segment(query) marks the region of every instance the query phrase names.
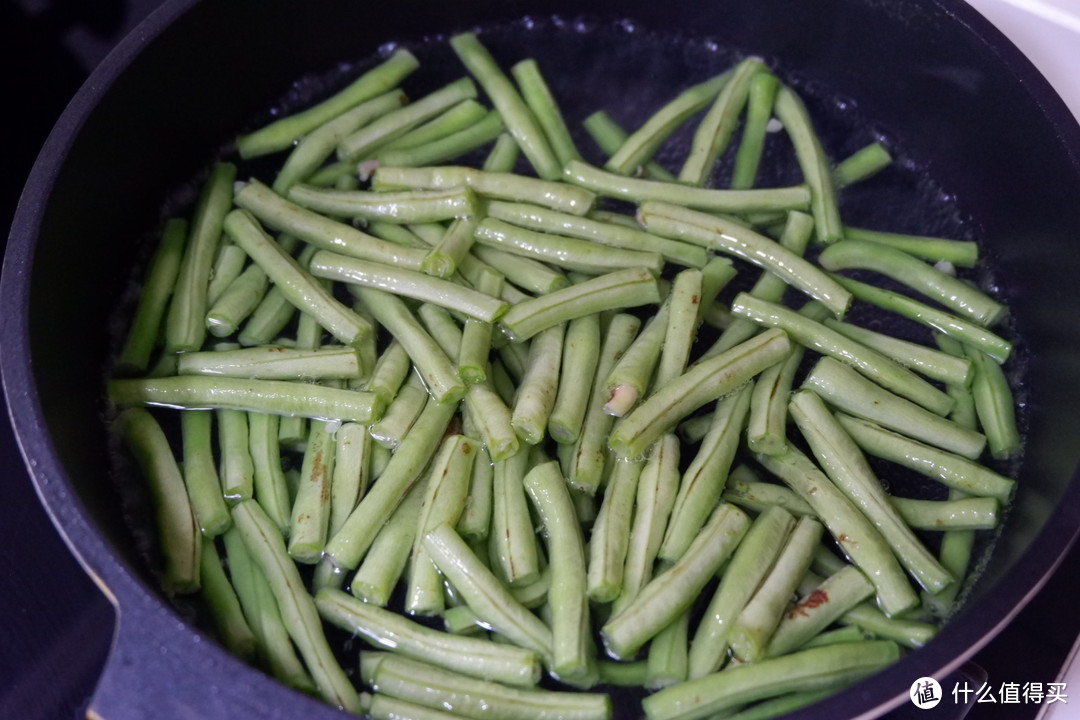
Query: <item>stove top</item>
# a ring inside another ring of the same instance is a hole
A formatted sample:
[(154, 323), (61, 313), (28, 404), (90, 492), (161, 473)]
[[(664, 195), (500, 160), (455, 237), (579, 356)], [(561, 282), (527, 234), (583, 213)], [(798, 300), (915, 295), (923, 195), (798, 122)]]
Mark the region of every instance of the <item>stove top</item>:
[[(7, 423), (0, 423), (0, 507), (5, 509), (4, 538), (0, 558), (0, 717), (30, 720), (83, 717), (109, 647), (113, 625), (113, 607), (80, 568), (52, 526), (31, 485)], [(0, 4), (0, 49), (10, 70), (3, 81), (3, 96), (9, 99), (8, 134), (4, 171), (0, 176), (0, 227), (8, 227), (21, 186), (52, 123), (91, 69), (126, 32), (158, 5), (160, 0), (13, 0)], [(960, 672), (942, 682), (944, 699), (934, 710), (920, 710), (908, 703), (888, 716), (889, 720), (966, 717), (971, 720), (1032, 720), (1042, 711), (1055, 720), (1078, 716), (1069, 709), (1080, 705), (1080, 683), (1072, 705), (1047, 703), (1046, 692), (1057, 681), (1080, 629), (1080, 620), (1074, 611), (1073, 579), (1080, 570), (1080, 550), (1073, 548), (1056, 574), (1023, 612)], [(968, 0), (999, 27), (1035, 62), (1080, 118), (1080, 13), (1070, 0)], [(1042, 702), (1033, 702), (1036, 687), (1043, 690)]]

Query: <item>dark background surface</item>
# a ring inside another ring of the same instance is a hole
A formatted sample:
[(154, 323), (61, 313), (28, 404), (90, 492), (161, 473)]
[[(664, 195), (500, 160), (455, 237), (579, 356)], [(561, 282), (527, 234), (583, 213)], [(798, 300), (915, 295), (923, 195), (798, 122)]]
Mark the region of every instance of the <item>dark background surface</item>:
[[(6, 421), (0, 424), (0, 508), (3, 512), (4, 541), (0, 545), (0, 718), (46, 719), (82, 717), (108, 649), (113, 627), (113, 608), (72, 557), (38, 501)], [(53, 122), (90, 71), (122, 36), (158, 4), (158, 0), (4, 0), (0, 5), (0, 44), (5, 70), (0, 91), (6, 106), (4, 169), (0, 173), (0, 228), (8, 229), (23, 182)], [(1074, 548), (1049, 584), (1002, 634), (974, 658), (997, 696), (1001, 683), (1054, 682), (1080, 627), (1075, 600), (1076, 573), (1080, 570), (1080, 553)], [(1030, 704), (1008, 705), (976, 704), (967, 715), (970, 720), (1025, 720), (1035, 717), (1040, 706)], [(937, 710), (919, 711), (909, 704), (889, 716), (894, 719), (959, 717), (949, 690), (964, 678), (959, 676), (943, 681), (946, 697)], [(1080, 708), (1080, 687), (1071, 703)], [(978, 668), (967, 668), (972, 678), (981, 674)]]

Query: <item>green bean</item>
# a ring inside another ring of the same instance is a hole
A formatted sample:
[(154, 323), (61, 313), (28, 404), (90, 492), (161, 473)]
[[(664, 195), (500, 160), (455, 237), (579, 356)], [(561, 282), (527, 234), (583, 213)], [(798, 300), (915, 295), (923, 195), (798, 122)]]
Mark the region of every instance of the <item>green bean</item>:
[(600, 508), (590, 533), (587, 579), (587, 593), (590, 599), (596, 602), (609, 602), (616, 599), (621, 591), (630, 534), (632, 513), (639, 480), (645, 461), (622, 460), (616, 462), (608, 480)]
[(816, 515), (815, 511), (804, 500), (791, 490), (784, 486), (771, 483), (743, 479), (738, 470), (748, 470), (745, 466), (741, 466), (734, 471), (720, 498), (754, 512), (761, 512), (772, 506), (780, 506), (795, 516)]
[(904, 366), (914, 370), (928, 378), (951, 384), (965, 386), (970, 384), (973, 372), (972, 363), (966, 359), (950, 355), (918, 343), (914, 343), (848, 323), (829, 318), (824, 321), (826, 326), (889, 357)]
[(515, 455), (519, 449), (519, 440), (512, 423), (512, 414), (510, 409), (489, 382), (473, 384), (469, 386), (465, 398), (468, 409), (478, 427), (481, 438), (491, 457), (492, 461), (497, 462)]
[(384, 114), (341, 139), (337, 146), (337, 159), (355, 161), (367, 156), (380, 147), (398, 138), (464, 100), (476, 98), (477, 94), (476, 86), (470, 78), (461, 78), (425, 96), (393, 111)]
[(772, 115), (773, 106), (780, 81), (771, 73), (767, 72), (758, 72), (750, 80), (747, 104), (747, 113), (741, 139), (735, 157), (730, 186), (734, 189), (749, 189), (755, 184), (764, 146), (768, 125)]
[(343, 423), (334, 434), (335, 448), (334, 453), (335, 461), (331, 481), (331, 493), (330, 516), (327, 536), (331, 536), (338, 531), (361, 498), (369, 485), (371, 476), (370, 465), (371, 439), (366, 427), (358, 423)]
[[(210, 307), (206, 316), (206, 328), (214, 337), (227, 337), (236, 333), (241, 323), (258, 309), (267, 293), (270, 284), (265, 272), (259, 265), (252, 263), (227, 287)], [(282, 323), (267, 334), (276, 334), (286, 323)], [(284, 247), (289, 240), (287, 236), (278, 240)], [(291, 312), (294, 308), (286, 302), (287, 309)], [(293, 239), (289, 244), (296, 244)]]
[(590, 394), (589, 389), (593, 383), (600, 350), (600, 330), (599, 315), (594, 314), (569, 321), (565, 335), (556, 398), (548, 419), (548, 433), (559, 443), (572, 443), (577, 440), (584, 417)]
[(805, 186), (799, 186), (763, 189), (734, 190), (699, 188), (658, 181), (632, 178), (603, 171), (582, 161), (572, 160), (566, 164), (563, 174), (566, 182), (603, 196), (634, 202), (656, 201), (681, 205), (703, 211), (712, 212), (742, 213), (764, 210), (780, 210), (805, 209), (810, 202), (810, 194)]
[(407, 565), (416, 537), (425, 489), (418, 483), (412, 487), (382, 525), (376, 529), (377, 533), (351, 581), (350, 592), (365, 603), (383, 608), (390, 602), (393, 592)]
[[(609, 158), (613, 155), (625, 144), (629, 134), (612, 118), (605, 111), (598, 111), (585, 118), (582, 124), (584, 128), (604, 154)], [(644, 176), (651, 179), (672, 182), (676, 181), (676, 176), (653, 160), (648, 160), (642, 167)]]
[(493, 462), (493, 501), (488, 550), (493, 570), (510, 585), (523, 585), (533, 582), (540, 574), (539, 555), (532, 521), (529, 513), (523, 481), (528, 470), (529, 448), (522, 448), (516, 455)]
[(637, 688), (644, 686), (648, 675), (648, 665), (647, 661), (622, 662), (601, 658), (596, 661), (600, 683), (606, 685)]
[(361, 653), (362, 680), (378, 692), (433, 708), (444, 710), (466, 717), (496, 717), (508, 720), (608, 720), (611, 716), (611, 702), (607, 695), (598, 693), (562, 692), (508, 686), (469, 677), (395, 655), (375, 653)]
[(233, 519), (253, 559), (268, 581), (288, 632), (298, 649), (317, 686), (320, 696), (329, 703), (352, 712), (360, 712), (359, 700), (356, 692), (334, 657), (321, 626), (314, 602), (306, 591), (296, 566), (289, 557), (279, 533), (273, 523), (254, 501), (242, 501), (232, 509)]
[[(463, 716), (434, 708), (430, 708), (383, 694), (379, 693), (370, 696), (364, 709), (365, 716), (369, 716), (374, 720), (459, 720)], [(366, 694), (362, 693), (362, 700)]]
[(914, 576), (923, 587), (937, 593), (955, 580), (937, 561), (894, 510), (878, 479), (856, 444), (827, 408), (820, 396), (802, 389), (793, 396), (790, 407), (793, 418), (806, 439), (819, 463), (836, 485), (856, 504), (879, 531), (905, 569)]
[(279, 419), (277, 415), (251, 411), (248, 415), (249, 429), (249, 443), (254, 472), (254, 496), (264, 511), (283, 535), (288, 534), (291, 503), (282, 467), (279, 438)]
[(210, 273), (207, 289), (207, 306), (212, 307), (227, 287), (238, 278), (247, 263), (247, 255), (243, 250), (233, 243), (229, 242), (219, 243), (218, 252)]
[(562, 164), (568, 160), (582, 157), (575, 145), (556, 101), (535, 59), (526, 59), (514, 65), (511, 70), (526, 103), (538, 122), (558, 162)]
[(159, 244), (151, 259), (131, 324), (117, 363), (119, 371), (138, 374), (146, 371), (153, 351), (158, 342), (171, 295), (176, 284), (185, 250), (188, 232), (187, 220), (180, 218), (172, 218), (165, 223)]
[(380, 420), (369, 427), (369, 436), (377, 443), (392, 450), (397, 448), (423, 410), (429, 398), (427, 391), (419, 375), (413, 372), (390, 403)]
[(207, 308), (207, 284), (221, 236), (223, 221), (231, 206), (236, 167), (232, 163), (220, 162), (215, 164), (201, 191), (190, 225), (189, 237), (185, 247), (165, 322), (165, 349), (170, 353), (200, 349), (206, 336), (204, 321)]
[(354, 347), (323, 347), (313, 350), (306, 350), (271, 346), (221, 351), (205, 351), (184, 353), (180, 355), (177, 370), (179, 375), (204, 375), (271, 380), (337, 379), (358, 378), (361, 373), (359, 354)]
[(590, 612), (586, 590), (586, 565), (583, 538), (569, 490), (556, 462), (552, 461), (535, 466), (524, 478), (524, 487), (538, 513), (547, 544), (552, 587), (548, 595), (548, 603), (552, 616), (552, 657), (550, 671), (558, 680), (585, 688), (596, 682), (596, 671), (591, 651)]
[(959, 317), (911, 299), (901, 294), (856, 281), (842, 276), (835, 276), (836, 280), (851, 292), (857, 298), (886, 310), (897, 313), (946, 335), (978, 348), (1001, 364), (1007, 360), (1012, 350), (1012, 343), (976, 324)]
[(604, 380), (634, 339), (641, 321), (630, 314), (618, 314), (612, 318), (605, 332), (596, 363), (596, 373), (588, 395), (588, 401), (577, 440), (572, 446), (570, 466), (566, 474), (572, 488), (595, 494), (601, 483), (607, 455), (607, 442), (614, 419), (605, 412), (603, 407), (608, 397)]
[(637, 457), (661, 435), (672, 428), (683, 418), (706, 403), (724, 395), (746, 382), (766, 368), (782, 359), (790, 351), (790, 344), (784, 332), (774, 330), (763, 333), (721, 354), (700, 362), (685, 373), (657, 390), (625, 418), (609, 439), (609, 445), (618, 457)]
[(256, 647), (256, 637), (245, 618), (236, 594), (225, 572), (213, 541), (201, 544), (200, 563), (200, 592), (222, 643), (229, 652), (245, 660), (249, 660), (254, 656)]
[(474, 462), (465, 507), (455, 528), (464, 539), (472, 541), (485, 540), (488, 536), (492, 517), (493, 495), (493, 479), (494, 471), (487, 449), (481, 446), (476, 449), (476, 458)]
[(806, 649), (839, 643), (854, 642), (871, 639), (870, 635), (854, 625), (849, 625), (838, 629), (819, 633), (802, 644), (800, 649)]
[[(470, 316), (465, 323), (457, 359), (458, 373), (462, 380), (468, 385), (484, 382), (487, 378), (487, 369), (492, 343), (492, 324)], [(503, 277), (497, 271), (482, 268), (476, 287), (477, 291), (493, 297), (499, 297), (504, 283)]]
[(773, 273), (809, 296), (823, 303), (839, 318), (845, 314), (851, 302), (851, 294), (818, 268), (800, 256), (766, 237), (718, 217), (664, 203), (644, 202), (639, 209), (638, 217), (645, 227), (665, 236), (684, 239), (711, 249), (738, 257)]
[(253, 496), (254, 468), (249, 448), (248, 429), (248, 422), (246, 413), (236, 410), (219, 410), (217, 414), (218, 426), (218, 443), (220, 454), (220, 478), (224, 497), (230, 503), (245, 499), (249, 499)]
[(874, 584), (878, 603), (886, 614), (894, 616), (914, 606), (917, 598), (902, 569), (885, 540), (851, 501), (834, 485), (832, 481), (795, 447), (789, 445), (784, 454), (771, 456), (757, 455), (757, 459), (764, 467), (777, 476), (811, 506), (844, 551)]
[(284, 196), (294, 184), (307, 181), (334, 152), (338, 144), (346, 137), (372, 121), (406, 104), (409, 100), (403, 91), (396, 89), (383, 93), (363, 102), (306, 134), (300, 139), (282, 165), (273, 185), (275, 191)]
[(774, 104), (774, 112), (783, 125), (795, 149), (797, 159), (811, 193), (811, 212), (815, 218), (816, 234), (819, 242), (829, 244), (844, 238), (836, 195), (836, 189), (830, 164), (804, 104), (797, 94), (790, 88), (782, 85), (778, 90)]
[(490, 111), (485, 106), (473, 99), (466, 99), (451, 107), (436, 117), (381, 147), (376, 154), (376, 159), (381, 161), (387, 152), (415, 148), (446, 137), (473, 125), (488, 115)]
[(720, 583), (713, 595), (691, 642), (688, 659), (688, 679), (700, 678), (720, 669), (727, 658), (730, 633), (742, 611), (772, 567), (796, 522), (792, 516), (780, 507), (771, 507), (766, 509), (753, 521), (721, 575)]
[(732, 303), (732, 312), (739, 316), (748, 318), (767, 327), (781, 328), (801, 345), (852, 366), (859, 372), (885, 388), (939, 415), (945, 415), (952, 406), (953, 400), (945, 393), (897, 363), (878, 352), (848, 338), (822, 324), (778, 304), (764, 301), (740, 292)]
[(792, 389), (794, 377), (803, 359), (804, 353), (802, 346), (796, 346), (783, 361), (763, 371), (756, 381), (751, 399), (747, 431), (747, 445), (754, 452), (768, 454), (779, 454), (787, 444), (786, 433), (788, 414), (788, 400)]
[[(468, 254), (474, 241), (474, 233), (476, 222), (475, 218), (469, 217), (458, 217), (453, 222), (437, 244), (430, 249), (421, 266), (421, 271), (439, 278), (451, 278), (457, 271), (459, 266)], [(494, 296), (498, 297), (499, 293), (495, 291)]]
[(938, 630), (934, 625), (925, 622), (885, 616), (871, 601), (865, 601), (843, 615), (839, 622), (849, 625), (853, 625), (879, 638), (892, 641), (909, 648), (914, 649), (922, 647), (936, 635)]
[(117, 426), (147, 482), (153, 499), (158, 541), (163, 558), (161, 581), (163, 588), (169, 592), (188, 593), (196, 591), (200, 585), (199, 571), (202, 537), (183, 476), (163, 431), (155, 418), (147, 410), (135, 408), (122, 411), (116, 418)]
[(766, 648), (781, 622), (790, 599), (803, 575), (810, 567), (814, 550), (819, 544), (824, 528), (815, 518), (802, 517), (795, 524), (770, 570), (761, 581), (757, 589), (747, 602), (729, 632), (728, 639), (733, 655), (744, 662), (759, 662), (766, 658)]
[(383, 149), (378, 154), (378, 161), (389, 166), (402, 167), (414, 167), (431, 165), (457, 159), (471, 151), (494, 142), (504, 130), (504, 123), (499, 111), (492, 110), (478, 121), (451, 134), (414, 147), (395, 149)]
[(688, 662), (688, 637), (690, 613), (686, 612), (654, 637), (649, 646), (648, 653), (648, 674), (643, 685), (649, 689), (655, 690), (687, 680)]
[(730, 82), (731, 72), (725, 72), (699, 84), (686, 89), (655, 113), (636, 131), (627, 139), (605, 164), (605, 168), (612, 172), (624, 175), (630, 174), (639, 166), (648, 161), (668, 137), (691, 117), (711, 102)]
[[(248, 318), (237, 338), (239, 343), (244, 346), (268, 345), (285, 328), (297, 313), (296, 307), (287, 299), (281, 288), (273, 286), (268, 288), (265, 294)], [(223, 323), (215, 325), (220, 333), (227, 329)], [(269, 286), (269, 281), (262, 269), (263, 279)]]
[(937, 480), (950, 487), (973, 495), (997, 498), (1004, 506), (1014, 493), (1015, 482), (969, 459), (911, 439), (873, 423), (839, 413), (838, 418), (845, 429), (867, 453), (902, 465)]
[(874, 271), (899, 282), (922, 294), (935, 300), (959, 315), (986, 327), (999, 323), (1006, 313), (1006, 308), (970, 285), (902, 251), (878, 243), (855, 240), (845, 240), (828, 247), (819, 257), (819, 262), (827, 270), (861, 269)]
[(448, 356), (423, 328), (402, 300), (395, 295), (363, 286), (353, 285), (350, 289), (366, 306), (380, 325), (386, 328), (407, 352), (432, 397), (438, 403), (454, 402), (464, 396), (465, 388)]
[(481, 169), (487, 172), (498, 173), (511, 173), (516, 166), (520, 152), (520, 148), (513, 136), (505, 131), (498, 136)]
[(658, 303), (660, 299), (656, 280), (648, 270), (630, 268), (612, 272), (513, 306), (501, 319), (501, 325), (515, 340), (526, 340), (546, 329), (567, 321), (606, 310)]
[(846, 239), (880, 243), (926, 260), (937, 261), (947, 261), (958, 267), (974, 267), (979, 257), (978, 244), (974, 242), (892, 233), (845, 226), (843, 235)]
[(737, 708), (754, 701), (802, 691), (812, 691), (838, 683), (846, 684), (879, 671), (899, 659), (900, 651), (895, 643), (887, 641), (865, 641), (810, 649), (745, 665), (664, 689), (644, 699), (642, 703), (648, 720), (692, 720), (710, 717), (720, 712)]
[(518, 388), (512, 412), (511, 424), (521, 439), (534, 446), (544, 439), (546, 426), (556, 398), (565, 331), (565, 325), (559, 325), (542, 332), (530, 343), (529, 358), (524, 378)]
[(318, 248), (366, 260), (385, 263), (412, 270), (419, 269), (426, 254), (423, 250), (399, 246), (362, 232), (351, 226), (302, 207), (278, 195), (257, 180), (251, 180), (237, 190), (234, 199), (236, 205), (251, 212), (262, 224), (280, 232), (286, 232)]
[(750, 57), (740, 62), (731, 70), (729, 79), (723, 86), (709, 110), (701, 121), (693, 137), (687, 157), (678, 177), (679, 181), (694, 186), (703, 186), (711, 174), (717, 160), (724, 152), (729, 144), (740, 116), (747, 103), (752, 79), (760, 73), (767, 73), (768, 69), (759, 58)]
[(684, 372), (697, 331), (698, 313), (703, 292), (702, 288), (703, 278), (701, 271), (694, 269), (682, 270), (675, 278), (668, 299), (669, 308), (668, 323), (656, 373), (655, 385), (659, 387), (679, 376)]
[(292, 507), (288, 547), (289, 554), (296, 562), (312, 564), (320, 560), (326, 542), (330, 515), (331, 479), (333, 474), (335, 442), (325, 422), (311, 422), (303, 460), (297, 495)]
[(530, 203), (577, 215), (584, 215), (592, 209), (596, 200), (595, 194), (586, 189), (548, 180), (507, 173), (491, 172), (460, 166), (446, 166), (411, 168), (402, 168), (382, 166), (375, 171), (372, 178), (372, 188), (379, 191), (399, 189), (418, 188), (440, 189), (466, 185), (480, 195), (497, 199)]
[(478, 213), (476, 195), (466, 187), (447, 189), (380, 192), (327, 189), (297, 183), (291, 188), (286, 196), (289, 200), (307, 209), (327, 215), (391, 222), (402, 224), (436, 222)]
[(516, 344), (509, 343), (499, 350), (500, 357), (491, 363), (489, 374), (491, 378), (490, 383), (502, 401), (504, 405), (512, 404), (515, 392), (515, 379), (511, 377), (510, 371), (507, 369), (511, 364), (509, 360), (515, 356), (504, 351), (509, 348), (516, 347)]
[(444, 433), (456, 411), (456, 403), (429, 402), (378, 479), (350, 515), (338, 532), (328, 540), (325, 551), (339, 568), (354, 569), (370, 546), (381, 525), (419, 479), (423, 470), (437, 449), (438, 440)]
[(706, 521), (709, 513), (716, 504), (725, 488), (732, 462), (740, 442), (753, 392), (753, 385), (747, 384), (718, 401), (710, 426), (694, 459), (682, 474), (665, 537), (659, 551), (659, 558), (667, 562), (674, 562), (684, 553)]
[(512, 83), (474, 33), (467, 32), (450, 37), (450, 44), (460, 60), (481, 86), (503, 118), (509, 131), (540, 178), (547, 180), (556, 180), (559, 176), (561, 166), (544, 132), (542, 125)]
[(654, 578), (623, 611), (608, 620), (600, 631), (607, 652), (617, 658), (627, 658), (690, 607), (707, 583), (740, 542), (749, 524), (749, 517), (733, 506), (721, 503), (714, 511), (708, 523), (685, 554), (672, 566)]
[(922, 500), (891, 496), (888, 500), (907, 524), (916, 529), (929, 530), (985, 530), (997, 527), (999, 520), (999, 503), (995, 498), (985, 497), (954, 499), (943, 501)]
[(410, 374), (411, 362), (408, 354), (404, 346), (396, 340), (392, 340), (379, 357), (365, 386), (366, 390), (375, 394), (384, 404), (388, 404), (396, 395), (402, 384)]
[(254, 132), (240, 137), (237, 141), (237, 150), (244, 159), (271, 153), (291, 147), (299, 139), (353, 107), (394, 87), (420, 65), (415, 57), (406, 50), (397, 50), (386, 60), (351, 83), (347, 87), (328, 99), (304, 111), (278, 120)]
[(642, 331), (614, 366), (604, 382), (607, 394), (603, 412), (616, 417), (622, 417), (634, 408), (642, 397), (646, 397), (649, 386), (660, 358), (668, 327), (671, 307), (669, 302), (665, 302), (649, 320)]
[(991, 456), (999, 460), (1009, 458), (1019, 451), (1021, 444), (1020, 436), (1015, 416), (1015, 403), (1012, 391), (1002, 368), (981, 350), (968, 346), (964, 349), (975, 370), (972, 382), (972, 394), (979, 423), (985, 433)]
[(873, 586), (855, 566), (847, 566), (806, 592), (800, 589), (800, 599), (785, 615), (768, 645), (767, 654), (774, 657), (789, 653), (805, 646), (807, 642), (859, 603), (874, 594)]
[(882, 388), (845, 365), (829, 357), (821, 358), (804, 381), (804, 386), (813, 390), (834, 407), (914, 438), (972, 459), (979, 458), (987, 439), (981, 434), (965, 428)]
[(669, 434), (660, 438), (652, 447), (648, 458), (639, 477), (623, 577), (622, 589), (613, 606), (613, 613), (617, 615), (633, 603), (641, 591), (653, 578), (653, 570), (657, 556), (665, 535), (676, 498), (680, 455), (680, 445), (675, 435)]
[(194, 514), (203, 534), (210, 538), (220, 535), (230, 524), (229, 511), (224, 499), (221, 483), (215, 463), (212, 447), (211, 432), (213, 413), (199, 410), (181, 413), (182, 442), (183, 448), (183, 475)]
[[(528, 291), (538, 294), (546, 294), (566, 287), (570, 284), (564, 274), (538, 261), (509, 253), (499, 248), (478, 244), (472, 246), (472, 253), (476, 258), (504, 276), (507, 281)], [(531, 299), (523, 296), (522, 300)]]
[[(887, 149), (879, 142), (872, 142), (835, 165), (833, 172), (834, 182), (837, 190), (857, 183), (874, 175), (891, 164), (892, 158)], [(845, 227), (844, 237), (850, 237)]]
[(422, 536), (441, 524), (448, 523), (452, 526), (458, 522), (466, 502), (478, 442), (462, 435), (450, 435), (443, 442), (431, 466), (425, 486), (424, 501), (417, 527), (408, 574), (404, 609), (408, 614), (429, 616), (440, 614), (445, 608), (442, 577), (431, 561), (422, 543)]

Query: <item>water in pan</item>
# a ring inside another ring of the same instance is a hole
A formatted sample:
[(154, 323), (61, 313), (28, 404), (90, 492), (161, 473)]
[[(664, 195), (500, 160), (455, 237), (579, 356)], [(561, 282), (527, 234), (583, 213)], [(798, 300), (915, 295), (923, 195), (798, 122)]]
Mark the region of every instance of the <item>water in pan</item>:
[[(597, 110), (605, 110), (630, 131), (681, 90), (725, 70), (756, 50), (751, 47), (723, 47), (697, 37), (655, 33), (629, 20), (613, 22), (581, 18), (544, 17), (481, 29), (484, 43), (504, 68), (526, 57), (536, 57), (562, 109), (576, 141), (587, 160), (602, 165), (603, 157), (582, 128), (581, 120)], [(781, 66), (764, 57), (776, 74), (802, 94), (829, 156), (838, 161), (877, 139), (887, 144), (895, 164), (872, 179), (842, 191), (840, 198), (845, 223), (860, 227), (977, 241), (978, 219), (964, 216), (963, 201), (936, 184), (928, 171), (929, 159), (918, 156), (918, 143), (895, 128), (862, 115), (857, 98), (844, 97), (842, 89), (801, 80), (798, 68)], [(300, 78), (262, 116), (253, 118), (249, 130), (303, 107), (338, 88), (399, 46), (410, 49), (421, 61), (421, 68), (404, 86), (414, 99), (466, 74), (441, 35), (417, 39), (404, 37), (381, 48), (379, 57), (346, 61), (322, 75)], [(145, 523), (149, 499), (122, 460), (117, 475), (127, 502), (131, 527), (152, 568), (154, 561), (154, 533)], [(759, 185), (764, 186), (795, 184), (802, 180), (784, 133), (772, 133), (766, 145)], [(856, 323), (909, 339), (930, 340), (927, 331), (911, 322), (858, 305), (849, 316)], [(939, 499), (947, 494), (941, 486), (909, 472), (899, 472), (876, 462), (882, 478), (898, 495)], [(691, 122), (675, 133), (655, 158), (670, 169), (679, 169), (694, 130)], [(183, 184), (163, 206), (163, 217), (189, 210), (202, 177)], [(142, 268), (135, 267), (130, 292), (118, 308), (113, 328), (117, 347), (129, 320)], [(280, 155), (242, 164), (239, 176), (272, 180)], [(1022, 354), (1007, 365), (1020, 406), (1019, 421), (1024, 424), (1022, 377), (1025, 362)], [(980, 533), (973, 566), (980, 567), (992, 551), (995, 533)], [(749, 286), (759, 272), (747, 268), (725, 292), (724, 299)], [(356, 643), (336, 632), (342, 659), (348, 665), (355, 661)], [(730, 172), (730, 152), (719, 162), (711, 184), (722, 188)], [(182, 603), (178, 606), (186, 618), (201, 626), (209, 626), (194, 604)], [(993, 288), (992, 268), (982, 266), (969, 277), (984, 287)], [(1019, 458), (996, 469), (1010, 476), (1020, 463)], [(481, 152), (460, 161), (472, 165), (484, 157)], [(222, 153), (228, 154), (229, 139), (224, 139)], [(1005, 328), (1010, 337), (1016, 328)]]

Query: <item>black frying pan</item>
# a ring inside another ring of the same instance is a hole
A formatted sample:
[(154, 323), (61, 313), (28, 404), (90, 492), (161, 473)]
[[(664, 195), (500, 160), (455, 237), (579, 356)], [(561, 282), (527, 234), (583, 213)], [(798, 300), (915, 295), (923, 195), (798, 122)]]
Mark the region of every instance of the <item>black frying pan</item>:
[[(1024, 366), (1027, 443), (1015, 506), (966, 608), (932, 643), (881, 674), (794, 717), (870, 717), (904, 701), (913, 678), (952, 670), (991, 638), (1038, 589), (1074, 538), (1080, 517), (1080, 485), (1072, 482), (1078, 456), (1080, 375), (1080, 249), (1080, 132), (1066, 109), (1026, 60), (982, 18), (959, 1), (795, 0), (632, 2), (618, 8), (553, 0), (437, 3), (409, 0), (378, 7), (340, 1), (235, 0), (215, 2), (170, 1), (119, 46), (80, 91), (52, 134), (26, 187), (4, 264), (2, 358), (5, 387), (17, 433), (41, 497), (74, 552), (118, 606), (118, 635), (90, 710), (104, 718), (334, 717), (334, 711), (284, 688), (228, 656), (159, 595), (139, 545), (140, 518), (124, 516), (124, 499), (110, 476), (101, 391), (109, 347), (107, 325), (166, 197), (174, 197), (238, 130), (250, 124), (301, 75), (329, 73), (339, 61), (368, 57), (387, 39), (410, 42), (479, 25), (493, 28), (492, 48), (507, 61), (533, 54), (556, 78), (561, 67), (577, 82), (559, 87), (573, 118), (604, 106), (629, 123), (691, 80), (745, 52), (765, 56), (809, 97), (831, 152), (840, 156), (879, 134), (900, 150), (903, 170), (881, 180), (880, 193), (853, 195), (844, 212), (851, 221), (916, 232), (956, 234), (981, 239), (1019, 331), (1018, 364)], [(540, 21), (532, 31), (520, 19), (528, 14)]]

